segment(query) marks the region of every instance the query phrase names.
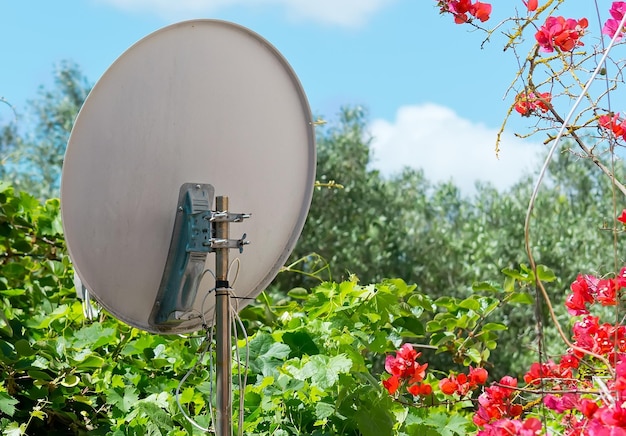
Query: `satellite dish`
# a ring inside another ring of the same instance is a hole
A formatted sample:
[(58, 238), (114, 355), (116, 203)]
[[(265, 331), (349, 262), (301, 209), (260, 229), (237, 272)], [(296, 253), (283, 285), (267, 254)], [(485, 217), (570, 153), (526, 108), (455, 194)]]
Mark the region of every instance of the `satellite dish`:
[(169, 324), (154, 306), (167, 299), (162, 292), (167, 283), (166, 264), (183, 276), (180, 268), (214, 270), (213, 257), (187, 259), (183, 266), (170, 263), (168, 254), (173, 250), (175, 227), (184, 233), (185, 227), (176, 222), (177, 214), (188, 205), (191, 211), (200, 203), (204, 209), (215, 204), (211, 195), (228, 196), (229, 210), (249, 213), (252, 218), (231, 226), (231, 233), (246, 234), (252, 243), (240, 254), (237, 278), (230, 278), (240, 308), (251, 302), (267, 287), (291, 253), (306, 219), (314, 187), (315, 167), (314, 128), (306, 96), (293, 70), (276, 49), (256, 33), (233, 23), (214, 20), (191, 20), (165, 27), (140, 40), (117, 59), (94, 86), (77, 118), (66, 150), (61, 189), (63, 223), (69, 252), (78, 275), (92, 297), (116, 317), (130, 325), (154, 333), (192, 332), (202, 328), (203, 319), (212, 320), (215, 301), (208, 273), (198, 279), (198, 291), (185, 294), (188, 313), (176, 315), (176, 322)]

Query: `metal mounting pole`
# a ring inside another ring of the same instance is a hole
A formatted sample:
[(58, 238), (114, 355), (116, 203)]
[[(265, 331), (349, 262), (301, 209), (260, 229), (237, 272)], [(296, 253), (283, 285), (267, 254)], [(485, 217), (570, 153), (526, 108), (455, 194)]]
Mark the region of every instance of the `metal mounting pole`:
[[(215, 307), (216, 317), (216, 358), (217, 362), (216, 375), (217, 410), (216, 423), (216, 436), (230, 436), (232, 431), (232, 360), (231, 329), (230, 294), (228, 278), (229, 257), (228, 253), (229, 247), (216, 248), (216, 303)], [(215, 238), (229, 240), (229, 221), (215, 222)], [(216, 196), (216, 211), (228, 212), (228, 196)]]

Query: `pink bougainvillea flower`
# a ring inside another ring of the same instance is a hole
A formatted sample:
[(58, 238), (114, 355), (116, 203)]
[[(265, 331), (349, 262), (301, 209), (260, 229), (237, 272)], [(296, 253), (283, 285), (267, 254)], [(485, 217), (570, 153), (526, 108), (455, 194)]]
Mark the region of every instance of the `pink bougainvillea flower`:
[(609, 11), (612, 17), (607, 20), (604, 25), (602, 29), (602, 33), (612, 38), (615, 34), (619, 32), (617, 39), (618, 41), (621, 39), (625, 29), (618, 29), (620, 23), (623, 17), (626, 12), (626, 2), (621, 1), (617, 1), (613, 3), (611, 8)]
[(541, 421), (537, 418), (531, 417), (524, 421), (517, 419), (506, 419), (508, 418), (501, 419), (485, 426), (485, 428), (477, 433), (477, 436), (510, 436), (514, 435), (519, 436), (534, 436), (540, 434), (542, 427)]
[(524, 5), (527, 7), (528, 11), (530, 11), (531, 12), (536, 10), (538, 6), (538, 0), (527, 0), (529, 1), (523, 0)]
[(579, 403), (579, 399), (577, 394), (573, 393), (566, 393), (559, 395), (549, 394), (545, 396), (543, 402), (546, 407), (559, 413), (563, 413), (563, 412), (576, 409)]
[(585, 17), (579, 20), (567, 19), (561, 16), (555, 17), (551, 16), (546, 19), (544, 24), (535, 35), (536, 39), (543, 52), (553, 52), (555, 47), (564, 52), (572, 51), (576, 47), (584, 45), (580, 39), (584, 34), (585, 30), (588, 26), (588, 21)]

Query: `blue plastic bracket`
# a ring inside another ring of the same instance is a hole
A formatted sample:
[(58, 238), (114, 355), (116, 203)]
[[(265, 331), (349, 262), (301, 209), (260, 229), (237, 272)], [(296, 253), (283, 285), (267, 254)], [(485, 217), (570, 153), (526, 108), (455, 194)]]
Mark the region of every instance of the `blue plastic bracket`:
[(212, 251), (211, 245), (212, 237), (211, 208), (214, 195), (214, 187), (209, 184), (185, 183), (180, 188), (175, 222), (166, 263), (157, 296), (150, 317), (150, 323), (157, 329), (161, 326), (171, 327), (188, 319), (191, 315), (198, 288), (205, 266), (207, 254)]

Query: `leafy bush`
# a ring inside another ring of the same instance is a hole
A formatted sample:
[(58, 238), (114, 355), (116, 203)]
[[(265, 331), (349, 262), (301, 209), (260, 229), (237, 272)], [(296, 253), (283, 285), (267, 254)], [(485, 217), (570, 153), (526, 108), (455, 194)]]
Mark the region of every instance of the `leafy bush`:
[[(59, 200), (49, 200), (43, 205), (27, 194), (17, 194), (5, 183), (0, 186), (0, 242), (3, 251), (0, 264), (0, 414), (0, 426), (6, 435), (41, 434), (182, 435), (200, 432), (179, 410), (175, 393), (184, 374), (201, 358), (200, 365), (188, 376), (177, 400), (200, 428), (210, 426), (211, 382), (208, 353), (204, 353), (203, 334), (184, 337), (152, 335), (122, 324), (102, 310), (92, 322), (85, 319), (82, 306), (73, 289), (73, 273), (61, 233)], [(462, 435), (474, 427), (463, 402), (452, 406), (440, 392), (430, 395), (424, 408), (412, 407), (408, 398), (389, 396), (380, 382), (385, 368), (384, 356), (407, 341), (422, 349), (425, 359), (436, 353), (450, 353), (448, 360), (463, 365), (485, 366), (504, 326), (488, 318), (507, 301), (523, 300), (523, 290), (516, 288), (513, 276), (507, 279), (503, 288), (493, 283), (480, 283), (475, 286), (476, 295), (463, 299), (444, 297), (434, 300), (400, 279), (386, 280), (376, 284), (360, 285), (355, 277), (341, 283), (325, 282), (309, 291), (299, 287), (282, 296), (263, 295), (263, 304), (246, 307), (241, 315), (249, 331), (250, 366), (244, 393), (243, 433), (263, 435), (328, 434), (357, 435), (427, 434)], [(423, 383), (437, 386), (437, 368), (431, 368)], [(237, 346), (243, 349), (246, 341), (239, 339)], [(235, 388), (235, 405), (240, 393)], [(452, 407), (459, 413), (446, 413)]]

